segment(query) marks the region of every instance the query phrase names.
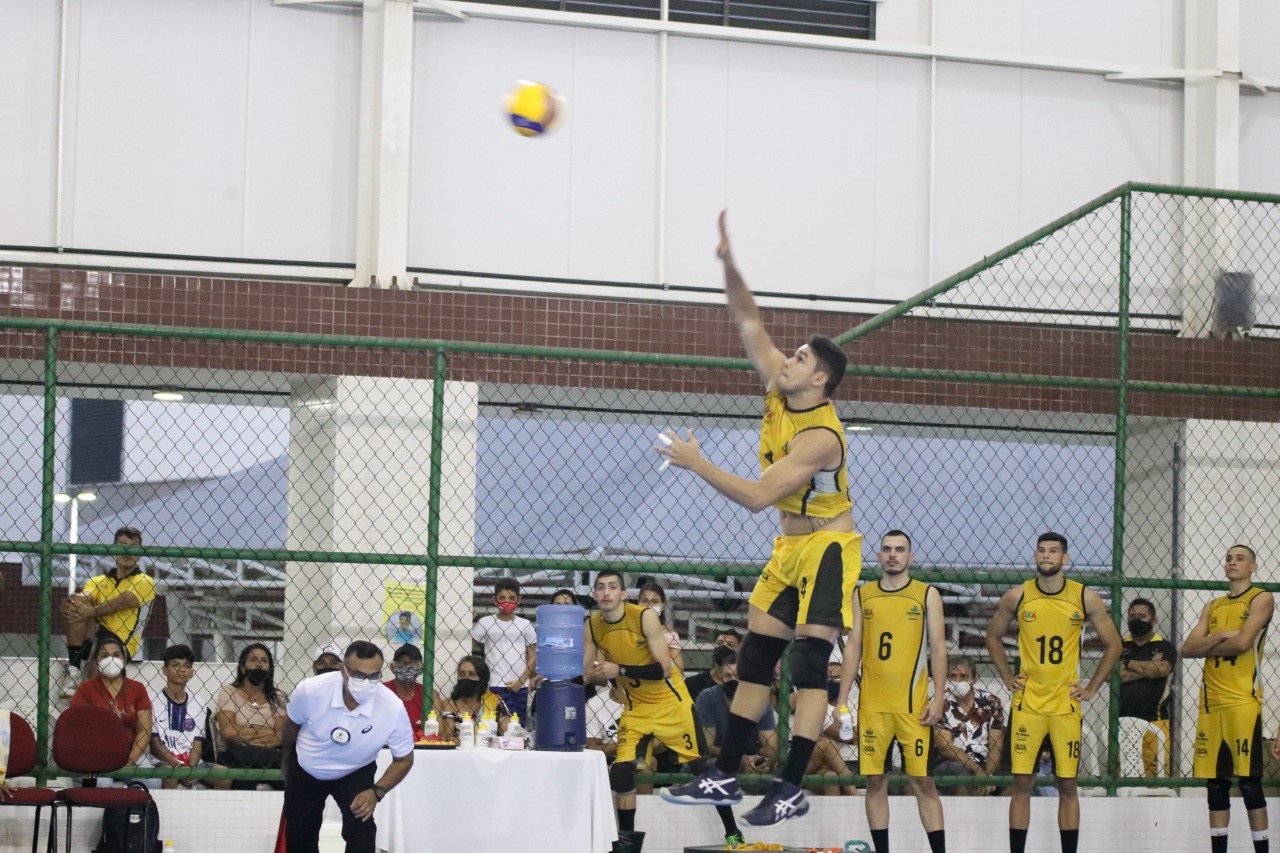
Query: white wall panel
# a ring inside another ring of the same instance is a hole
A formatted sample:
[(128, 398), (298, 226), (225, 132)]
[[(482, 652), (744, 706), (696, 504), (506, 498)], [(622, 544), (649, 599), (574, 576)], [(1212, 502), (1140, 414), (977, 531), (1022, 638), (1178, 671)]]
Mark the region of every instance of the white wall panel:
[(137, 0), (127, 3), (81, 0), (72, 42), (78, 46), (75, 80), (74, 186), (69, 243), (77, 247), (234, 256), (241, 252), (250, 0)]
[(4, 125), (0, 140), (0, 244), (51, 246), (54, 230), (53, 209), (57, 81), (58, 3), (47, 0), (40, 2), (0, 2), (0, 112)]
[(1275, 156), (1280, 149), (1280, 95), (1273, 93), (1266, 95), (1246, 95), (1241, 98), (1240, 107), (1241, 124), (1240, 129), (1240, 189), (1256, 192), (1280, 193), (1280, 157)]
[(1280, 5), (1272, 0), (1240, 0), (1241, 43), (1240, 47), (1241, 67), (1244, 72), (1257, 77), (1280, 77), (1280, 53), (1276, 49), (1277, 39), (1280, 35)]
[(903, 299), (933, 284), (928, 275), (928, 215), (929, 63), (920, 61), (885, 57), (878, 61), (875, 164), (875, 250), (873, 276), (866, 290), (857, 282), (855, 295), (879, 298)]
[(358, 10), (341, 8), (283, 7), (254, 2), (252, 12), (247, 103), (243, 256), (253, 258), (353, 262), (355, 255), (355, 208), (358, 136), (361, 25)]

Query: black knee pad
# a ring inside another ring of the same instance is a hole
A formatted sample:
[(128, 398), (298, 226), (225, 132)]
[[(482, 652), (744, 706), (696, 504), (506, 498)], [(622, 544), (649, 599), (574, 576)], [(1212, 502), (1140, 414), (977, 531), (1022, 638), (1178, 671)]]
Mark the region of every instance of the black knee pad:
[(1231, 783), (1230, 779), (1212, 778), (1207, 782), (1208, 798), (1208, 807), (1210, 811), (1228, 811), (1230, 807), (1230, 793)]
[(790, 657), (791, 670), (790, 675), (793, 686), (798, 689), (821, 689), (825, 691), (828, 680), (828, 665), (833, 649), (833, 643), (825, 639), (808, 636), (800, 636), (795, 639), (791, 646)]
[(742, 641), (737, 652), (737, 675), (740, 682), (771, 686), (773, 681), (773, 672), (788, 644), (789, 640), (757, 634), (749, 631)]
[(620, 795), (630, 794), (635, 792), (636, 765), (631, 762), (621, 762), (615, 761), (609, 768), (610, 786), (613, 792)]
[(1239, 778), (1239, 786), (1246, 809), (1251, 810), (1265, 808), (1266, 801), (1262, 788), (1260, 777), (1252, 776)]

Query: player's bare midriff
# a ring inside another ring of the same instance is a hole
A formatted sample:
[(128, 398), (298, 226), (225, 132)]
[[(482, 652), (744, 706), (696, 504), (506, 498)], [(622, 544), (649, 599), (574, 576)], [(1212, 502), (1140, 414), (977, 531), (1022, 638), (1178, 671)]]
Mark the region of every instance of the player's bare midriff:
[(787, 536), (804, 535), (825, 530), (837, 532), (854, 532), (855, 529), (851, 513), (845, 512), (830, 518), (825, 518), (806, 516), (779, 510), (780, 534)]

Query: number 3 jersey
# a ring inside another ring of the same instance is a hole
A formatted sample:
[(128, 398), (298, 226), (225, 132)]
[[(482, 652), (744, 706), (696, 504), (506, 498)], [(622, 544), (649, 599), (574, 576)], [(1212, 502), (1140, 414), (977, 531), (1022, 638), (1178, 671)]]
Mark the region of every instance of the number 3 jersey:
[(886, 713), (919, 713), (927, 703), (928, 679), (926, 664), (926, 596), (930, 587), (926, 583), (913, 579), (900, 590), (886, 591), (877, 583), (866, 583), (858, 588), (856, 604), (862, 615), (862, 653), (859, 710)]
[[(1208, 656), (1205, 661), (1201, 703), (1201, 710), (1208, 711), (1239, 705), (1260, 703), (1263, 697), (1262, 685), (1258, 675), (1258, 663), (1264, 647), (1267, 630), (1265, 626), (1258, 634), (1252, 647), (1242, 653), (1231, 656)], [(1214, 599), (1210, 606), (1207, 628), (1209, 635), (1229, 630), (1240, 631), (1249, 615), (1252, 602), (1263, 590), (1257, 587), (1251, 587), (1236, 596), (1226, 595)]]
[(1079, 657), (1081, 636), (1085, 619), (1084, 586), (1077, 581), (1065, 580), (1063, 590), (1053, 594), (1042, 591), (1035, 579), (1023, 583), (1021, 599), (1016, 609), (1020, 658), (1020, 673), (1026, 675), (1026, 688), (1014, 695), (1012, 706), (1017, 711), (1043, 715), (1056, 715), (1080, 712), (1080, 704), (1069, 697), (1070, 685), (1079, 680)]
[[(638, 666), (655, 662), (642, 628), (641, 617), (649, 608), (627, 602), (623, 618), (614, 624), (606, 621), (601, 611), (593, 611), (588, 623), (593, 641), (608, 661), (623, 666)], [(662, 680), (642, 680), (620, 675), (617, 680), (624, 692), (628, 710), (641, 706), (649, 706), (672, 701), (692, 704), (680, 670), (673, 664), (670, 676)]]

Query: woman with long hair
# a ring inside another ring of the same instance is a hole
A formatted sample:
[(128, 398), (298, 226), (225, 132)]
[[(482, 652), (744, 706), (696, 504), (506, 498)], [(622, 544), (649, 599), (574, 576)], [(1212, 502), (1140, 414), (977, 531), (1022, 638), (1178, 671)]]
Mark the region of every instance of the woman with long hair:
[(286, 716), (287, 694), (274, 686), (274, 658), (265, 644), (255, 642), (247, 645), (240, 655), (235, 679), (219, 691), (216, 703), (216, 718), (223, 741), (219, 762), (231, 768), (276, 769), (281, 767), (281, 739)]
[(498, 695), (488, 690), (490, 670), (482, 655), (468, 655), (459, 660), (456, 672), (456, 682), (447, 700), (437, 693), (435, 703), (440, 726), (440, 738), (445, 741), (457, 741), (457, 727), (465, 714), (470, 714), (477, 724), (484, 715), (493, 714), (497, 720), (499, 734), (504, 734), (511, 714)]
[(655, 582), (649, 580), (638, 589), (637, 604), (653, 609), (657, 614), (664, 631), (671, 656), (674, 665), (683, 672), (683, 657), (681, 647), (681, 640), (677, 632), (669, 626), (670, 618), (666, 604), (667, 600), (665, 592), (661, 586)]

